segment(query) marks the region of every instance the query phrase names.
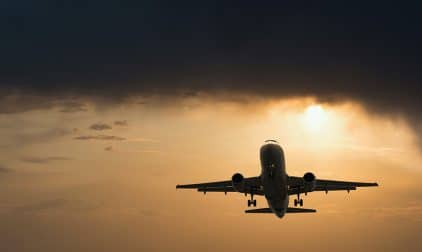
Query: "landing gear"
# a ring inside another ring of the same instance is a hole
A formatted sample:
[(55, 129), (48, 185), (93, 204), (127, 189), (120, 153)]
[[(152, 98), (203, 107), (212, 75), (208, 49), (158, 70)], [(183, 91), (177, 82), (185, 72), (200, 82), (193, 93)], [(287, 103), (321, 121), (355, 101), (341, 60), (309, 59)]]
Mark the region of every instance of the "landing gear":
[(298, 199), (300, 200), (296, 199), (294, 201), (294, 206), (300, 205), (302, 208), (303, 204), (303, 199)]
[(252, 204), (255, 208), (256, 206), (256, 200), (248, 200), (248, 206), (249, 208)]
[(249, 208), (252, 204), (255, 208), (257, 204), (256, 205), (256, 200), (253, 199), (253, 195), (251, 192), (251, 198), (252, 199), (248, 200), (248, 206)]
[(300, 199), (300, 194), (297, 194), (297, 199), (294, 200), (294, 206), (300, 205), (302, 208), (303, 204), (303, 199)]

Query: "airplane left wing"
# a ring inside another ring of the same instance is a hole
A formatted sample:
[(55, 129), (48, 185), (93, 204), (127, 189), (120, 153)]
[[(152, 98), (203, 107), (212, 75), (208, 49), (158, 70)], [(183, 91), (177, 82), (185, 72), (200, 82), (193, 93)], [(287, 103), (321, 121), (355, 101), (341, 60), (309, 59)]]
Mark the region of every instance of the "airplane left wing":
[(234, 188), (231, 180), (211, 182), (192, 184), (177, 185), (175, 189), (197, 189), (197, 191), (206, 193), (207, 192), (225, 192), (225, 193), (229, 192), (252, 193), (256, 195), (263, 195), (261, 188), (261, 182), (259, 177), (252, 177), (248, 178), (244, 178), (244, 183), (242, 187), (237, 190)]
[(228, 181), (209, 182), (203, 183), (191, 184), (177, 185), (176, 188), (179, 189), (190, 189), (209, 188), (219, 188), (232, 187), (232, 181), (230, 180), (226, 180)]

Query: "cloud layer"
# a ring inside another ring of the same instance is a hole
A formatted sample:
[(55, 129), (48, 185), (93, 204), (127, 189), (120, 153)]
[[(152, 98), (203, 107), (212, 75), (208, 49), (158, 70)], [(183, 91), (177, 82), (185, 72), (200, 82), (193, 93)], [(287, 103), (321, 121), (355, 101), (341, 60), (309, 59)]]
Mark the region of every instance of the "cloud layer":
[(75, 140), (100, 140), (117, 141), (121, 141), (126, 140), (126, 138), (112, 135), (81, 135), (83, 136), (74, 137)]
[[(94, 2), (83, 7), (72, 5), (61, 7), (51, 4), (26, 8), (24, 4), (2, 6), (0, 14), (8, 22), (2, 22), (1, 28), (6, 39), (1, 41), (0, 113), (11, 113), (57, 106), (59, 100), (86, 97), (95, 102), (120, 102), (129, 97), (157, 95), (166, 99), (182, 95), (195, 95), (199, 93), (224, 94), (232, 97), (243, 95), (270, 98), (282, 98), (296, 96), (314, 96), (323, 101), (333, 102), (351, 99), (358, 101), (374, 112), (405, 117), (418, 133), (421, 129), (422, 121), (419, 110), (422, 106), (422, 73), (419, 68), (422, 63), (422, 32), (420, 28), (422, 21), (418, 6), (404, 5), (344, 3), (313, 4), (259, 3), (255, 1), (243, 1), (239, 3), (182, 1), (176, 6), (170, 2), (144, 1), (131, 5), (104, 3), (98, 4)], [(82, 103), (63, 103), (61, 112), (77, 112), (86, 110)]]

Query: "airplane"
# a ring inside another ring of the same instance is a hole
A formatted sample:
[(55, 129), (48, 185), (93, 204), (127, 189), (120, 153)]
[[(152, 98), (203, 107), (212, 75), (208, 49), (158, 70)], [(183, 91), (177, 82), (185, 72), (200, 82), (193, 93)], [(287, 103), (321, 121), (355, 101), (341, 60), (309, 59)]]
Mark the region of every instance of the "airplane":
[[(262, 208), (245, 210), (245, 213), (273, 213), (280, 219), (287, 213), (315, 213), (316, 209), (296, 208), (298, 205), (303, 208), (303, 200), (299, 195), (317, 191), (341, 191), (341, 190), (349, 192), (359, 187), (365, 187), (378, 186), (378, 183), (356, 182), (340, 181), (319, 179), (311, 172), (305, 173), (303, 177), (288, 176), (286, 172), (284, 152), (276, 140), (266, 140), (264, 144), (260, 149), (261, 173), (259, 176), (246, 178), (240, 173), (236, 173), (232, 176), (231, 180), (205, 183), (177, 185), (175, 189), (194, 189), (205, 194), (208, 192), (236, 192), (245, 194), (245, 196), (250, 195), (250, 199), (247, 203), (248, 207), (252, 206), (256, 207), (256, 201), (254, 195), (265, 196), (268, 206), (267, 208)], [(294, 200), (294, 207), (288, 207), (290, 194), (298, 196)]]

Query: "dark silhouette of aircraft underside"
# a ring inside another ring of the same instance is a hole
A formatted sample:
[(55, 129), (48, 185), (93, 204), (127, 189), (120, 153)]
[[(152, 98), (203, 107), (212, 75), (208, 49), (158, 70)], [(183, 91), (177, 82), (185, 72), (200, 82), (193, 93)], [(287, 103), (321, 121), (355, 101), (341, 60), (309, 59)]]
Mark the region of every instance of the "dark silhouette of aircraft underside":
[[(236, 192), (251, 196), (247, 203), (248, 207), (252, 206), (256, 207), (256, 202), (255, 195), (265, 196), (268, 204), (267, 208), (251, 209), (244, 211), (247, 213), (274, 213), (277, 217), (281, 218), (287, 213), (311, 213), (317, 211), (314, 209), (307, 209), (303, 208), (303, 200), (299, 195), (317, 191), (346, 191), (356, 190), (357, 187), (363, 187), (378, 186), (378, 183), (354, 182), (316, 179), (316, 176), (310, 172), (305, 173), (303, 177), (296, 177), (287, 175), (285, 165), (284, 153), (280, 145), (275, 140), (267, 140), (260, 150), (261, 172), (260, 176), (254, 177), (244, 178), (242, 174), (236, 173), (232, 176), (231, 180), (193, 184), (177, 185), (176, 188), (181, 189), (197, 189), (197, 191), (205, 193), (210, 192)], [(294, 204), (295, 207), (289, 207), (289, 195), (295, 195)]]

